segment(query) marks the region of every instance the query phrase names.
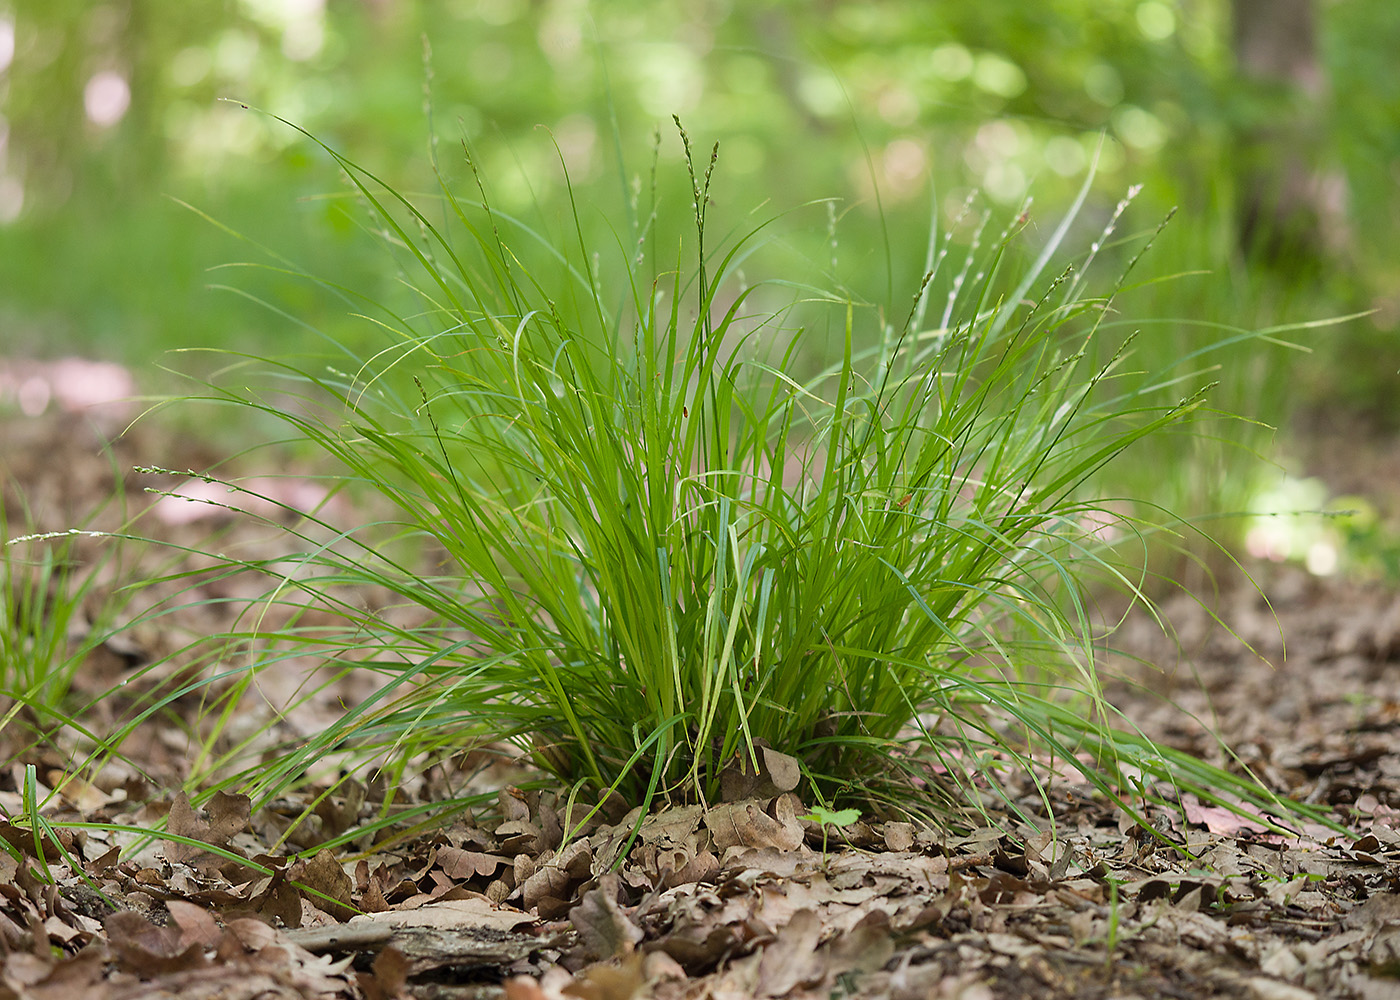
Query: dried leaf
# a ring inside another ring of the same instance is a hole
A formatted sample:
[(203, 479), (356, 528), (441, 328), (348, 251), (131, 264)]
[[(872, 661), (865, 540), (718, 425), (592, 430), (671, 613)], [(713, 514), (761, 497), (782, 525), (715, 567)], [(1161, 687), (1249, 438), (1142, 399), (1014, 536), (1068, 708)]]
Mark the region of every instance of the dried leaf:
[(611, 873), (601, 877), (597, 887), (584, 894), (580, 904), (569, 911), (569, 919), (579, 934), (585, 954), (590, 960), (611, 959), (629, 954), (643, 938), (643, 932), (623, 912), (618, 903), (619, 878)]
[(741, 750), (721, 773), (721, 796), (725, 802), (735, 802), (746, 799), (770, 799), (796, 788), (801, 778), (801, 767), (797, 759), (773, 749), (760, 739), (754, 742), (754, 755), (757, 759), (757, 768), (754, 760), (746, 750)]
[(222, 932), (212, 914), (203, 908), (187, 901), (179, 900), (168, 900), (166, 905), (173, 921), (179, 927), (181, 945), (198, 944), (208, 948), (215, 948), (222, 937)]
[(786, 851), (795, 850), (803, 844), (804, 834), (800, 825), (794, 820), (783, 824), (767, 814), (756, 801), (730, 803), (713, 808), (705, 815), (705, 823), (720, 850), (738, 846), (756, 848), (771, 847)]
[[(194, 809), (187, 795), (182, 791), (174, 798), (168, 815), (166, 828), (170, 833), (224, 849), (241, 857), (243, 853), (229, 844), (230, 839), (249, 825), (251, 802), (247, 796), (218, 792), (211, 798), (206, 809), (207, 818)], [(173, 864), (182, 863), (204, 870), (237, 870), (242, 867), (225, 858), (190, 844), (171, 841), (164, 845), (165, 858)]]
[(506, 859), (498, 856), (447, 846), (437, 848), (436, 859), (444, 873), (453, 878), (467, 880), (479, 876), (492, 876), (500, 865), (506, 863)]
[(182, 944), (180, 930), (172, 927), (157, 927), (142, 915), (133, 911), (119, 911), (108, 916), (104, 923), (109, 942), (124, 967), (141, 978), (148, 979), (166, 974), (206, 967), (208, 963), (204, 947), (201, 943)]
[(805, 909), (795, 913), (790, 921), (779, 930), (777, 939), (764, 950), (758, 971), (757, 994), (764, 997), (783, 997), (799, 986), (813, 986), (824, 977), (824, 960), (816, 951), (822, 928), (820, 919), (814, 911)]
[(353, 882), (329, 850), (321, 850), (311, 860), (299, 862), (287, 870), (286, 878), (318, 894), (309, 896), (309, 903), (341, 919), (349, 919), (356, 911), (351, 905)]

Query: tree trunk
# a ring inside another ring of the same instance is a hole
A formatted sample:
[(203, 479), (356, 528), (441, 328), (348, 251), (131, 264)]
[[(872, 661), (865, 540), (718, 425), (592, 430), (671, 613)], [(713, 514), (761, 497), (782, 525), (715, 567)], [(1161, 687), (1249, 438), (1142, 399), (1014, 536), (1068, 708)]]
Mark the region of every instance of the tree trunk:
[(1237, 160), (1239, 242), (1244, 251), (1285, 269), (1312, 269), (1343, 249), (1347, 241), (1345, 213), (1346, 185), (1341, 173), (1324, 171), (1325, 120), (1328, 91), (1325, 71), (1319, 58), (1315, 0), (1232, 0), (1234, 49), (1243, 97)]

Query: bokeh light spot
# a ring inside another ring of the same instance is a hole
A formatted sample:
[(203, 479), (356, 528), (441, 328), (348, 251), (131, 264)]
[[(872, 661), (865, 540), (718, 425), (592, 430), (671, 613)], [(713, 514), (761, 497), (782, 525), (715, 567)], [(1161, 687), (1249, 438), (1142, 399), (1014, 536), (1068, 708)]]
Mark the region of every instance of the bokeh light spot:
[(4, 72), (9, 66), (13, 60), (15, 49), (15, 28), (13, 20), (6, 18), (0, 18), (0, 72)]
[(1114, 68), (1104, 63), (1096, 63), (1088, 68), (1084, 77), (1084, 88), (1087, 95), (1098, 104), (1105, 106), (1112, 106), (1120, 102), (1125, 94), (1121, 78)]
[(1160, 0), (1147, 0), (1136, 7), (1135, 18), (1140, 31), (1148, 41), (1161, 41), (1170, 37), (1176, 31), (1176, 17), (1171, 8)]
[(1005, 98), (1013, 98), (1024, 92), (1027, 86), (1027, 80), (1025, 74), (1016, 64), (1001, 56), (991, 53), (985, 53), (977, 58), (972, 80), (977, 87), (985, 92)]
[(930, 67), (935, 76), (950, 82), (962, 81), (972, 74), (975, 62), (973, 56), (965, 46), (955, 43), (948, 43), (934, 49), (930, 57)]
[(110, 127), (120, 121), (130, 106), (131, 95), (128, 83), (122, 75), (114, 71), (106, 70), (98, 73), (90, 78), (84, 90), (84, 108), (88, 120), (100, 127)]

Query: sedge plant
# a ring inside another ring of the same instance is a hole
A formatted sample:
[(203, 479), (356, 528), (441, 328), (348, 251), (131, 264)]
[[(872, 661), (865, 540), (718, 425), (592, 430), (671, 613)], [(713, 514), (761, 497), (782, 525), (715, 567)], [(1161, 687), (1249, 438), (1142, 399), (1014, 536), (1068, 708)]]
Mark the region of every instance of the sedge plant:
[[(1120, 733), (1098, 691), (1089, 618), (1080, 596), (1085, 565), (1133, 587), (1084, 527), (1098, 511), (1084, 484), (1134, 442), (1184, 421), (1203, 400), (1122, 372), (1131, 362), (1131, 334), (1102, 346), (1113, 291), (1050, 267), (1088, 189), (1033, 258), (1018, 254), (1015, 222), (983, 248), (931, 234), (926, 271), (897, 314), (803, 282), (747, 280), (770, 231), (762, 226), (713, 243), (708, 216), (718, 152), (698, 162), (682, 129), (690, 189), (689, 234), (674, 251), (657, 238), (672, 210), (659, 198), (612, 218), (610, 244), (587, 236), (585, 200), (573, 198), (570, 236), (558, 239), (492, 209), (486, 178), (468, 200), (444, 180), (434, 207), (421, 207), (328, 146), (413, 291), (408, 304), (380, 303), (323, 280), (385, 334), (384, 350), (347, 368), (242, 357), (202, 398), (275, 417), (334, 462), (348, 487), (387, 502), (388, 517), (350, 528), (315, 514), (289, 529), (304, 542), (298, 556), (239, 564), (272, 577), (267, 603), (323, 604), (345, 625), (231, 632), (227, 641), (258, 640), (248, 674), (305, 654), (380, 677), (379, 688), (324, 731), (242, 772), (243, 789), (267, 799), (325, 761), (357, 757), (400, 773), (412, 761), (484, 744), (507, 745), (583, 795), (620, 795), (631, 804), (718, 798), (726, 768), (758, 768), (761, 745), (795, 757), (822, 802), (832, 793), (877, 798), (883, 776), (916, 769), (931, 783), (928, 810), (947, 817), (998, 790), (994, 759), (1022, 767), (1047, 750), (1110, 796), (1174, 784), (1263, 813), (1281, 808), (1261, 787)], [(811, 376), (810, 343), (837, 342), (838, 356)], [(363, 592), (393, 595), (392, 607), (366, 608)], [(276, 376), (255, 388), (253, 372)]]
[(92, 653), (121, 630), (119, 623), (128, 594), (108, 584), (109, 578), (119, 578), (126, 572), (123, 546), (83, 546), (85, 539), (103, 536), (86, 529), (38, 533), (13, 529), (28, 526), (28, 521), (8, 522), (4, 502), (0, 502), (0, 707), (0, 728), (10, 738), (22, 727), (40, 742), (56, 728), (78, 725), (71, 714), (76, 708), (73, 688), (76, 677)]

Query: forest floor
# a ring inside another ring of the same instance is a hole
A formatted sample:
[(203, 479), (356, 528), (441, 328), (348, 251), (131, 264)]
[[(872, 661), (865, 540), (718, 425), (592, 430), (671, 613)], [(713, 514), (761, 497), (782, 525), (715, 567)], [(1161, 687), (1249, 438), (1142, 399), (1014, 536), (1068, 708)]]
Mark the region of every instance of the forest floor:
[[(1383, 583), (1311, 576), (1296, 567), (1252, 565), (1255, 581), (1163, 601), (1174, 635), (1135, 613), (1118, 629), (1110, 701), (1148, 736), (1220, 764), (1245, 763), (1277, 791), (1327, 808), (1346, 834), (1318, 825), (1279, 833), (1188, 797), (1180, 810), (1150, 809), (1150, 831), (1087, 787), (1062, 778), (1049, 786), (1054, 830), (1033, 830), (1014, 818), (952, 838), (900, 821), (859, 821), (824, 838), (794, 794), (664, 810), (647, 819), (625, 863), (610, 873), (632, 821), (614, 812), (565, 845), (558, 797), (506, 787), (491, 808), (458, 815), (443, 828), (382, 843), (351, 839), (336, 852), (313, 849), (375, 815), (384, 788), (345, 782), (319, 801), (313, 791), (253, 812), (247, 797), (222, 791), (196, 809), (179, 790), (191, 770), (199, 700), (131, 734), (119, 759), (65, 784), (85, 744), (66, 729), (39, 746), (25, 711), (0, 704), (0, 834), (11, 848), (0, 856), (0, 998), (467, 998), (915, 998), (1400, 997), (1400, 594)], [(159, 499), (137, 527), (176, 546), (209, 547), (270, 556), (286, 540), (224, 507), (230, 497), (179, 473), (134, 473), (134, 466), (204, 469), (216, 462), (215, 446), (145, 421), (123, 434), (129, 414), (72, 388), (119, 373), (0, 365), (0, 466), (9, 531), (114, 530), (152, 502), (149, 487), (198, 496), (196, 502)], [(232, 610), (261, 591), (257, 581), (188, 579), (124, 597), (128, 618), (183, 588), (184, 612), (148, 621), (95, 648), (73, 681), (77, 696), (108, 695), (81, 721), (98, 730), (132, 706), (142, 690), (190, 667), (177, 653), (191, 638), (228, 628)], [(1345, 433), (1313, 440), (1304, 458), (1339, 491), (1367, 495), (1382, 513), (1396, 513), (1400, 442)], [(284, 719), (266, 707), (301, 690), (300, 681), (268, 679), (261, 701), (240, 712), (227, 737), (294, 741), (366, 691), (344, 686), (315, 693)], [(132, 561), (102, 556), (112, 541), (82, 536), (74, 542), (99, 575), (82, 608), (92, 617)], [(398, 796), (428, 802), (491, 776), (435, 769)], [(322, 496), (316, 480), (277, 478), (259, 487), (294, 507)], [(57, 788), (36, 831), (28, 802)], [(141, 839), (137, 831), (162, 824), (182, 841)]]

